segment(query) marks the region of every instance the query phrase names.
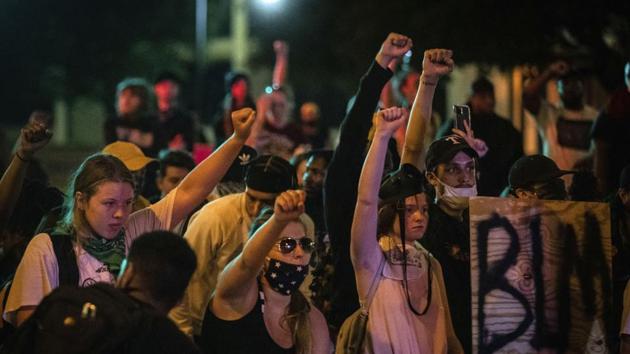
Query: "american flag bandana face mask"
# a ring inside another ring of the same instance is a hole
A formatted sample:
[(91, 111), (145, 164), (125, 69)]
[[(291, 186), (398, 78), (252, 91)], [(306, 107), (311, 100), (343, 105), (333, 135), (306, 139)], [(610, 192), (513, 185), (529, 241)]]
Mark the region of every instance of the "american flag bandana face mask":
[(307, 276), (309, 267), (308, 265), (297, 265), (291, 264), (272, 258), (267, 258), (268, 262), (268, 266), (263, 275), (273, 290), (283, 295), (290, 295), (294, 292), (297, 291)]

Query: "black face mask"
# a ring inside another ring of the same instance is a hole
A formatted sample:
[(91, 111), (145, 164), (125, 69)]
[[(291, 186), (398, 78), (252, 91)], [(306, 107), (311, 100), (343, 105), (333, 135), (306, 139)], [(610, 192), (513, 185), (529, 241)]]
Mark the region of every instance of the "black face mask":
[(268, 266), (263, 275), (273, 290), (283, 295), (290, 295), (294, 292), (297, 291), (307, 276), (309, 267), (308, 265), (294, 265), (272, 258), (268, 258)]

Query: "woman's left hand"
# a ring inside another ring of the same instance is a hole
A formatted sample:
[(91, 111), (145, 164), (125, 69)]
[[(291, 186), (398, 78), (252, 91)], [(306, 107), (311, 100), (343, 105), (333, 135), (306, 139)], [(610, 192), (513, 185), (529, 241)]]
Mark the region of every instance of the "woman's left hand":
[(459, 129), (455, 128), (452, 129), (452, 132), (456, 134), (465, 139), (468, 144), (471, 148), (475, 150), (480, 158), (486, 155), (489, 149), (484, 141), (480, 139), (474, 138), (474, 133), (467, 121), (464, 120), (465, 132)]
[(279, 221), (287, 222), (288, 221), (295, 220), (305, 211), (305, 192), (302, 190), (288, 190), (276, 197), (274, 208), (274, 217)]

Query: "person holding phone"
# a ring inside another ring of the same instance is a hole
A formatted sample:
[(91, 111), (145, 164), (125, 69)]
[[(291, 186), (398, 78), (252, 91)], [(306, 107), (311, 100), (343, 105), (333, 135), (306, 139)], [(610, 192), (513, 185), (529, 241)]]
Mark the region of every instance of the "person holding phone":
[[(494, 85), (486, 77), (480, 77), (472, 83), (471, 94), (467, 103), (470, 108), (470, 123), (475, 137), (487, 144), (487, 154), (480, 154), (478, 170), (479, 174), (477, 189), (480, 196), (499, 196), (507, 185), (507, 178), (510, 168), (515, 161), (523, 155), (523, 142), (521, 133), (516, 130), (508, 118), (500, 116), (494, 111), (495, 101)], [(453, 128), (464, 130), (455, 126), (455, 118), (444, 123), (437, 135), (438, 139), (455, 132)]]

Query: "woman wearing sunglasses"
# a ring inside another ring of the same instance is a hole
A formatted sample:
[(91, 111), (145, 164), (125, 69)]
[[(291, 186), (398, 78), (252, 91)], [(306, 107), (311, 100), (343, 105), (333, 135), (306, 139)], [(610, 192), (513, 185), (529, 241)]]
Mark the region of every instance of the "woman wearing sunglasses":
[(299, 289), (308, 273), (310, 257), (314, 248), (313, 223), (304, 212), (304, 191), (293, 190), (282, 193), (276, 199), (273, 210), (269, 208), (262, 211), (251, 227), (250, 237), (241, 254), (232, 261), (220, 275), (214, 296), (210, 301), (204, 320), (199, 344), (204, 352), (237, 354), (252, 353), (268, 354), (275, 353), (290, 353), (307, 354), (330, 353), (331, 347), (326, 321), (320, 311), (311, 306)]
[(381, 185), (381, 178), (389, 140), (394, 132), (404, 123), (407, 112), (400, 108), (390, 108), (377, 113), (375, 122), (376, 131), (360, 176), (357, 202), (351, 232), (351, 254), (362, 311), (369, 312), (366, 337), (363, 343), (362, 353), (394, 354), (461, 352), (461, 346), (453, 332), (440, 265), (418, 242), (424, 234), (428, 225), (428, 198), (424, 188), (424, 176), (412, 165), (404, 164), (397, 170), (387, 175)]

